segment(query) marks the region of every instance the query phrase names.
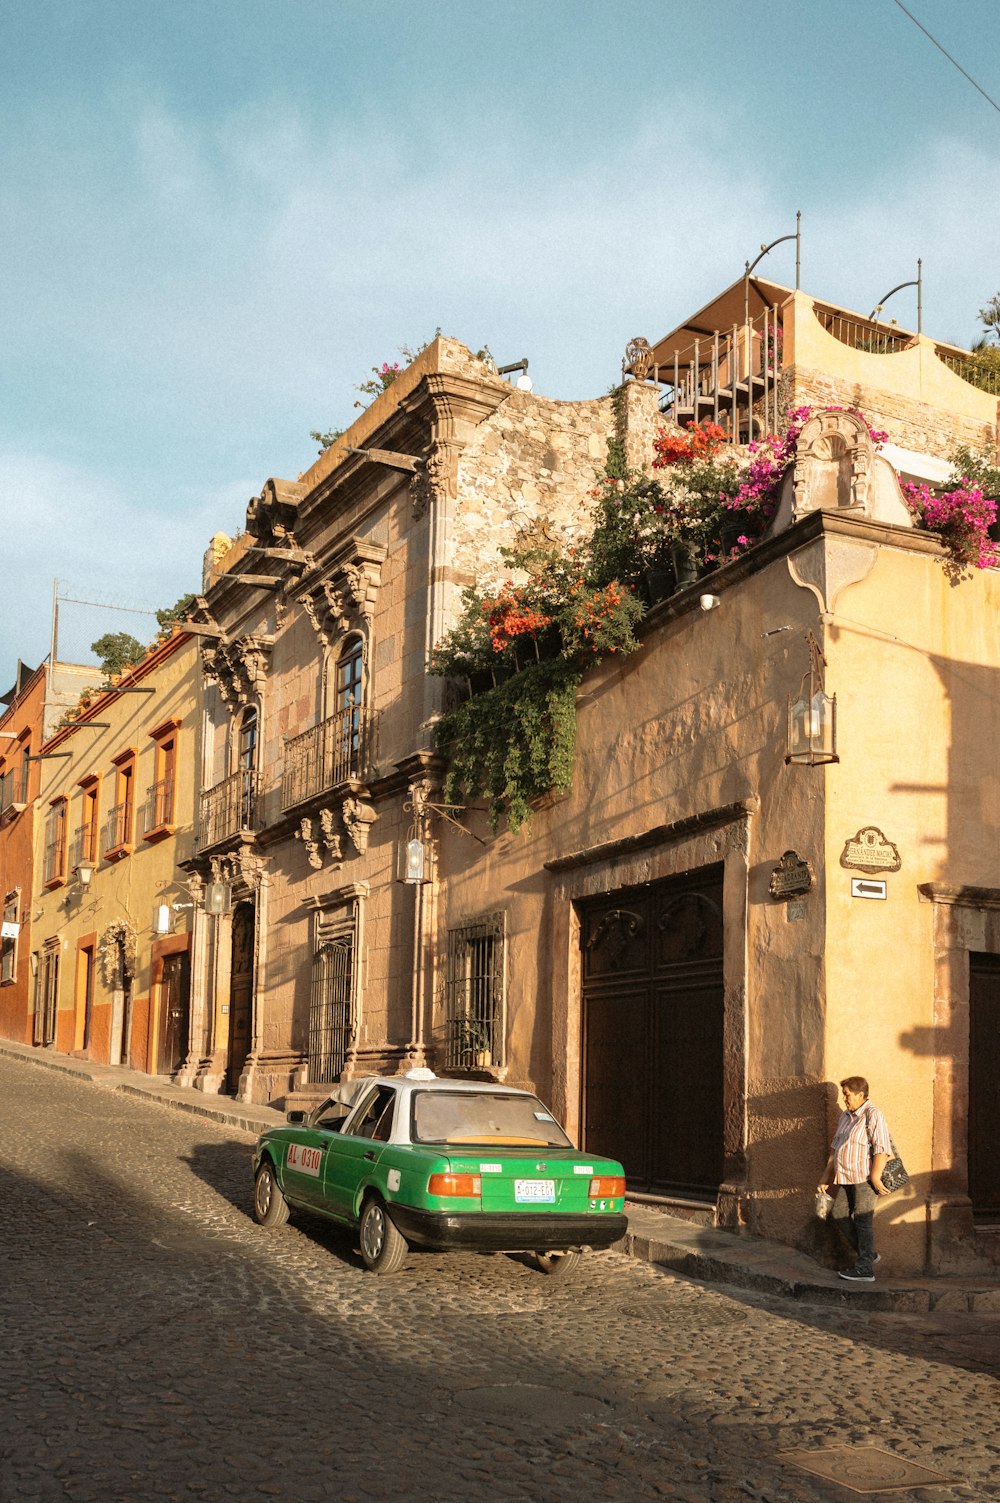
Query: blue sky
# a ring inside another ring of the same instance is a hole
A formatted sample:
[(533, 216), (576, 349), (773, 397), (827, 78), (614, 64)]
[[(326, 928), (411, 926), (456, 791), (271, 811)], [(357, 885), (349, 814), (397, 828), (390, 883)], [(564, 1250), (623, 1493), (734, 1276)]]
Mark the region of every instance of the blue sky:
[[(269, 475), (293, 478), (314, 459), (310, 429), (346, 425), (369, 368), (430, 337), (436, 327), (507, 362), (528, 355), (536, 391), (558, 399), (598, 396), (615, 380), (626, 341), (639, 332), (654, 340), (737, 276), (763, 243), (790, 231), (801, 208), (803, 288), (863, 312), (924, 261), (924, 331), (964, 345), (978, 335), (977, 310), (1000, 286), (1000, 117), (890, 0), (602, 0), (407, 0), (170, 0), (7, 0), (0, 14), (0, 214), (4, 266), (0, 286), (0, 474), (5, 552), (0, 677), (9, 684), (19, 655), (33, 666), (48, 652), (53, 578), (65, 594), (153, 608), (196, 586), (209, 536), (241, 526), (247, 501)], [(1000, 100), (1000, 13), (995, 0), (906, 0), (909, 8), (994, 98)], [(153, 620), (67, 604), (61, 612), (60, 656), (86, 659), (89, 642), (108, 629), (152, 635)], [(779, 282), (794, 280), (794, 248), (780, 246), (760, 268)], [(914, 294), (903, 291), (889, 307), (905, 327), (915, 324)]]

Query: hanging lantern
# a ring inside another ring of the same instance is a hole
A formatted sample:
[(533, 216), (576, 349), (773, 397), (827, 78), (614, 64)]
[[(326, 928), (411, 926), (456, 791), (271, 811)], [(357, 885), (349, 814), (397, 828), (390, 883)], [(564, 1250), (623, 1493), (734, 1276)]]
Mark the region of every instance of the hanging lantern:
[(806, 638), (810, 658), (809, 669), (802, 679), (798, 696), (794, 701), (789, 696), (786, 753), (785, 762), (803, 765), (818, 765), (840, 761), (836, 748), (836, 696), (826, 694), (824, 684), (825, 659), (811, 629)]

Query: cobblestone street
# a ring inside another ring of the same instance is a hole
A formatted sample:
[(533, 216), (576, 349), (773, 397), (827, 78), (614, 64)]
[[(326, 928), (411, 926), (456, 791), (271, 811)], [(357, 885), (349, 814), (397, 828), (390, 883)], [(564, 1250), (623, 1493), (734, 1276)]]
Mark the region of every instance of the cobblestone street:
[(11, 1060), (0, 1059), (4, 1178), (0, 1499), (106, 1503), (149, 1499), (324, 1500), (616, 1499), (741, 1500), (845, 1499), (858, 1494), (806, 1472), (781, 1453), (874, 1445), (940, 1474), (940, 1484), (875, 1496), (943, 1500), (1000, 1498), (1000, 1315), (907, 1316), (815, 1307), (703, 1285), (616, 1253), (590, 1256), (575, 1281), (549, 1280), (515, 1258), (413, 1254), (401, 1275), (384, 1280), (364, 1272), (348, 1235), (304, 1219), (268, 1235), (251, 1222), (250, 1135)]

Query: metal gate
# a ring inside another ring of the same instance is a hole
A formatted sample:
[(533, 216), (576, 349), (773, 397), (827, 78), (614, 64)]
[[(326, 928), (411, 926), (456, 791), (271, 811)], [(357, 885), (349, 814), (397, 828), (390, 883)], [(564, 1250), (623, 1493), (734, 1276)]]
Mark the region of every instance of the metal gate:
[(354, 957), (354, 934), (344, 934), (322, 940), (314, 956), (309, 1019), (309, 1078), (311, 1082), (338, 1080), (345, 1065), (346, 1054), (353, 1037), (352, 1008)]
[(718, 866), (639, 888), (621, 890), (581, 906), (582, 981), (584, 1030), (584, 1143), (586, 1150), (620, 1159), (632, 1191), (713, 1201), (723, 1176), (723, 972), (722, 867)]

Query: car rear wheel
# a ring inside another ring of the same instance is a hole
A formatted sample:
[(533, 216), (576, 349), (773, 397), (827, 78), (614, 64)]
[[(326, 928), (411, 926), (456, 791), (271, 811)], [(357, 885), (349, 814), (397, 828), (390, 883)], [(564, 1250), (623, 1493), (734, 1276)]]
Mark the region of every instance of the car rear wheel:
[(286, 1223), (289, 1218), (289, 1207), (279, 1187), (273, 1166), (267, 1158), (261, 1162), (255, 1179), (254, 1190), (254, 1217), (258, 1224), (269, 1229), (275, 1229)]
[(408, 1244), (389, 1217), (385, 1205), (380, 1198), (373, 1196), (366, 1201), (362, 1211), (359, 1230), (361, 1255), (365, 1265), (369, 1270), (383, 1275), (397, 1272), (402, 1266), (408, 1254)]
[(578, 1267), (581, 1255), (578, 1251), (567, 1251), (569, 1252), (535, 1253), (534, 1258), (539, 1271), (550, 1276), (565, 1277), (569, 1275)]

